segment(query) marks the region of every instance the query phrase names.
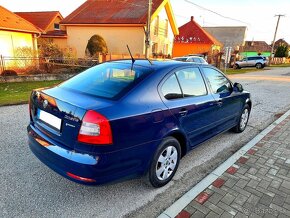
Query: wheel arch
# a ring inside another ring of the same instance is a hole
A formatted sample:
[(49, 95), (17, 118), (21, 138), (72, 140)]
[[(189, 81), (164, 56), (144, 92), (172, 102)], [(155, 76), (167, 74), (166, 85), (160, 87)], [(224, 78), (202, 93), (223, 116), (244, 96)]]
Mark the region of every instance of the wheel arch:
[(170, 132), (167, 136), (167, 137), (169, 136), (173, 137), (178, 140), (179, 143), (181, 148), (181, 157), (184, 157), (187, 153), (189, 149), (188, 150), (188, 145), (186, 136), (180, 131), (172, 131), (174, 132)]
[(252, 103), (251, 99), (248, 98), (248, 100), (247, 98), (245, 103), (249, 105), (251, 111), (252, 107)]

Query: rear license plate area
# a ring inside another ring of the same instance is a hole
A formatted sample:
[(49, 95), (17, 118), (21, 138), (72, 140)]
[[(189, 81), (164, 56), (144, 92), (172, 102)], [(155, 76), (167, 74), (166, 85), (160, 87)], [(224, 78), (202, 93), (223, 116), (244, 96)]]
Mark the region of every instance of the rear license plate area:
[(58, 131), (59, 132), (60, 132), (62, 120), (59, 118), (53, 115), (42, 110), (38, 109), (37, 112), (37, 118), (38, 120), (51, 128), (52, 128)]

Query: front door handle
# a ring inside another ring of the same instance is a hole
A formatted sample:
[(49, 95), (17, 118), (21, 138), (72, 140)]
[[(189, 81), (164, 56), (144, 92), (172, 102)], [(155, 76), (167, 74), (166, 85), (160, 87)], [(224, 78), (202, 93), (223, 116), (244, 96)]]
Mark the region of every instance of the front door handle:
[(180, 116), (186, 116), (188, 112), (188, 110), (184, 109), (183, 109), (179, 112)]

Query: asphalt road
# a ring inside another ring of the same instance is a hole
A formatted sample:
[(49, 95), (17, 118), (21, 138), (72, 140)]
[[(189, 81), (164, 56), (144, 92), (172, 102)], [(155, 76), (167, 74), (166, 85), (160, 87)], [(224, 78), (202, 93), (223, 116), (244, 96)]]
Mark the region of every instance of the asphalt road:
[(84, 186), (74, 183), (63, 178), (49, 169), (38, 160), (30, 151), (27, 144), (26, 129), (28, 122), (28, 105), (4, 107), (0, 108), (0, 126), (1, 130), (0, 143), (0, 217), (119, 217), (123, 216), (132, 217), (156, 217), (175, 200), (234, 152), (272, 122), (280, 114), (290, 108), (290, 68), (277, 68), (253, 73), (233, 76), (232, 80), (242, 83), (245, 89), (252, 93), (253, 107), (248, 129), (242, 134), (236, 134), (229, 132), (220, 135), (196, 148), (182, 160), (174, 180), (164, 187), (159, 189), (154, 189), (146, 185), (140, 180), (134, 180), (116, 184), (97, 187)]

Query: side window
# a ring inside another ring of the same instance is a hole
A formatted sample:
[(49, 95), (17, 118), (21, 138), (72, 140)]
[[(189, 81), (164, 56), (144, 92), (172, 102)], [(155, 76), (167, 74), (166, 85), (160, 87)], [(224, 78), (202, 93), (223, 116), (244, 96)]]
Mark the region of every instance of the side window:
[(164, 97), (169, 100), (181, 98), (183, 97), (181, 90), (179, 85), (175, 74), (173, 74), (166, 80), (162, 86), (161, 90)]
[(209, 83), (214, 93), (223, 93), (230, 92), (232, 88), (231, 85), (231, 84), (225, 76), (221, 73), (214, 69), (210, 68), (203, 68), (203, 70), (207, 80)]
[(176, 72), (177, 77), (180, 84), (181, 88), (183, 92), (184, 97), (199, 96), (205, 95), (207, 94), (207, 90), (204, 81), (198, 68), (187, 68)]

